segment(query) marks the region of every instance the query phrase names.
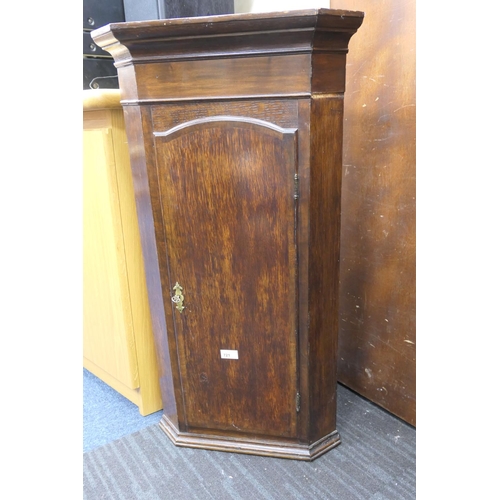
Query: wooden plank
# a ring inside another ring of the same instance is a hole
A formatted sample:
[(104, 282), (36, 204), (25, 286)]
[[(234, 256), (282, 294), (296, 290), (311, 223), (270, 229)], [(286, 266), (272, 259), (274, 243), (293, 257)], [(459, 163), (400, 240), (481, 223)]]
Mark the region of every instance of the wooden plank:
[(415, 205), (416, 155), (415, 148), (416, 138), (415, 115), (416, 111), (415, 62), (415, 2), (394, 0), (331, 0), (331, 7), (355, 9), (365, 12), (364, 27), (351, 41), (347, 58), (344, 135), (344, 155), (340, 305), (339, 360), (339, 381), (413, 425), (416, 421), (416, 336), (415, 313), (416, 220)]

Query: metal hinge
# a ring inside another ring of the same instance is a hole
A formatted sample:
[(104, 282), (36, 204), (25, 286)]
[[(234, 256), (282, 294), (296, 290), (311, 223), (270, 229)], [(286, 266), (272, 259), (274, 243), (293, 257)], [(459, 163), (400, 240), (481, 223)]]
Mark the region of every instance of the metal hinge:
[(297, 393), (296, 396), (296, 408), (297, 414), (300, 410), (300, 393)]
[(299, 176), (300, 175), (296, 174), (294, 176), (294, 199), (298, 199), (299, 197)]

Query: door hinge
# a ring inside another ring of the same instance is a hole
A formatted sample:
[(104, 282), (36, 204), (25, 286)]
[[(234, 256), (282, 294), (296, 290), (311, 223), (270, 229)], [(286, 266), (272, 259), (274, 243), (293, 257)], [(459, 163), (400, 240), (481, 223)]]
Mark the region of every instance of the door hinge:
[(296, 174), (294, 176), (294, 199), (298, 199), (299, 197), (299, 176), (300, 175)]
[(296, 408), (297, 414), (300, 410), (300, 393), (297, 393), (296, 396)]

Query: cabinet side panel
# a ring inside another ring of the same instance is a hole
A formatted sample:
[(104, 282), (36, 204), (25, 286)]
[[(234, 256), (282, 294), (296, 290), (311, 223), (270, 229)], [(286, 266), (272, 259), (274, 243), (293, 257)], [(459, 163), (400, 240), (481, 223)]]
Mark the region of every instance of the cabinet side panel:
[(310, 175), (310, 240), (309, 275), (309, 374), (311, 427), (309, 439), (313, 442), (336, 429), (336, 373), (338, 318), (340, 211), (342, 153), (342, 135), (343, 101), (340, 97), (313, 98), (311, 104), (311, 152)]
[(111, 117), (113, 125), (113, 144), (116, 161), (116, 170), (120, 200), (124, 246), (127, 265), (127, 274), (134, 333), (138, 375), (140, 385), (139, 398), (139, 410), (144, 416), (162, 409), (161, 395), (158, 377), (158, 368), (151, 323), (151, 315), (149, 307), (139, 229), (128, 146), (125, 129), (123, 110), (119, 108), (111, 111)]
[(161, 256), (157, 250), (155, 225), (161, 227), (161, 218), (157, 210), (154, 216), (153, 207), (155, 200), (155, 179), (149, 177), (147, 163), (155, 163), (146, 159), (147, 155), (151, 154), (150, 145), (145, 139), (144, 126), (147, 131), (150, 127), (150, 119), (148, 109), (137, 106), (125, 106), (124, 112), (131, 162), (139, 226), (145, 269), (149, 303), (151, 312), (152, 325), (157, 354), (160, 384), (164, 413), (174, 425), (178, 426), (177, 409), (174, 388), (174, 379), (178, 371), (177, 365), (170, 355), (160, 273), (160, 260)]

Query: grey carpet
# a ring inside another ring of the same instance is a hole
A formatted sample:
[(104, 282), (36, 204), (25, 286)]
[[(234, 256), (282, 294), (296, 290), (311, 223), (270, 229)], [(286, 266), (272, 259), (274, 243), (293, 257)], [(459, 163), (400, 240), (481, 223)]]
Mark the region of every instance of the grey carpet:
[(274, 499), (403, 500), (416, 498), (416, 430), (348, 389), (339, 385), (338, 396), (338, 427), (342, 440), (340, 445), (312, 462), (290, 460), (176, 447), (169, 440), (157, 424), (153, 425), (84, 454), (83, 488), (84, 500), (106, 499), (111, 500), (203, 500)]

